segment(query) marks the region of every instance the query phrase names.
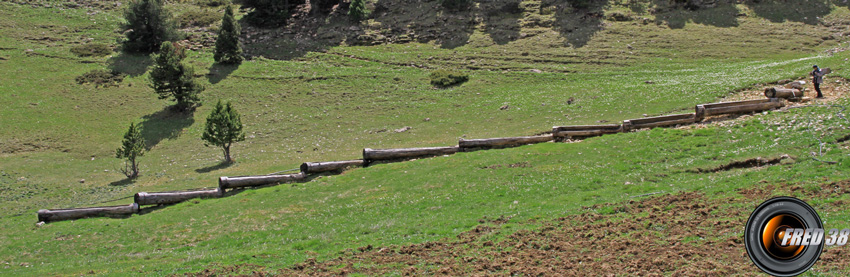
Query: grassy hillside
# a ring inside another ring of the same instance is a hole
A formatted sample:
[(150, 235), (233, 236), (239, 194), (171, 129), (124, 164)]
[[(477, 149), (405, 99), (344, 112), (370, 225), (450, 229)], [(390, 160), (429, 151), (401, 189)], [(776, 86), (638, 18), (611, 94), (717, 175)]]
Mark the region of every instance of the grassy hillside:
[[(375, 12), (370, 20), (354, 27), (338, 12), (323, 19), (305, 18), (281, 29), (245, 29), (243, 42), (252, 59), (235, 68), (213, 65), (211, 49), (200, 47), (188, 59), (208, 88), (202, 97), (206, 104), (192, 114), (175, 114), (147, 86), (148, 57), (115, 53), (105, 57), (76, 57), (69, 49), (91, 42), (115, 46), (123, 1), (16, 1), (0, 3), (0, 127), (0, 206), (6, 213), (0, 217), (0, 272), (11, 274), (105, 274), (194, 272), (208, 266), (250, 263), (284, 268), (309, 258), (326, 259), (348, 248), (425, 242), (455, 236), (476, 226), (482, 217), (514, 216), (511, 222), (583, 213), (582, 206), (627, 200), (627, 196), (651, 192), (699, 191), (709, 193), (743, 187), (762, 180), (806, 186), (846, 178), (847, 144), (834, 145), (825, 158), (842, 161), (837, 165), (824, 165), (807, 158), (821, 136), (824, 142), (842, 136), (843, 122), (827, 108), (801, 109), (727, 126), (693, 130), (657, 130), (593, 139), (578, 144), (547, 144), (368, 167), (306, 183), (245, 191), (228, 198), (190, 202), (124, 219), (90, 219), (33, 227), (36, 209), (131, 203), (132, 193), (216, 186), (217, 176), (263, 174), (295, 168), (302, 162), (358, 158), (360, 149), (456, 144), (458, 137), (473, 138), (536, 134), (556, 125), (600, 123), (693, 109), (693, 104), (713, 102), (755, 85), (803, 77), (814, 62), (847, 78), (847, 43), (849, 12), (845, 4), (781, 6), (772, 3), (724, 5), (692, 11), (657, 1), (609, 1), (581, 11), (537, 1), (496, 1), (497, 8), (481, 3), (464, 13), (443, 13), (434, 2), (380, 1), (369, 3)], [(243, 116), (249, 139), (234, 146), (235, 165), (222, 165), (219, 150), (205, 147), (199, 139), (205, 119), (216, 99), (232, 100)], [(116, 171), (120, 164), (113, 152), (130, 121), (141, 124), (150, 151), (142, 159), (142, 177), (129, 181)], [(779, 157), (786, 153), (795, 158), (763, 170), (736, 170), (705, 174), (692, 172), (758, 156)], [(117, 88), (77, 84), (73, 79), (93, 69), (112, 69), (129, 75)], [(438, 67), (462, 70), (470, 75), (470, 82), (446, 89), (431, 88), (427, 75)], [(195, 45), (209, 37), (209, 29), (190, 27), (188, 43)], [(169, 3), (177, 15), (189, 10), (205, 10), (191, 0)], [(796, 116), (818, 126), (792, 132)], [(777, 131), (767, 120), (779, 122), (784, 131)], [(829, 129), (825, 134), (815, 133), (816, 127)], [(840, 213), (825, 217), (846, 220)], [(410, 131), (394, 132), (407, 125)]]

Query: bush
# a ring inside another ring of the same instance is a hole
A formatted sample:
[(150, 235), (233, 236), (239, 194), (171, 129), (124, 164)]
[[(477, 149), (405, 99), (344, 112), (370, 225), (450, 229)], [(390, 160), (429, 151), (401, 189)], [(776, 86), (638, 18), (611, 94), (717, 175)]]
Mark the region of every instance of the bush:
[(445, 8), (451, 10), (463, 10), (467, 8), (472, 4), (472, 0), (440, 0), (440, 4)]
[(72, 53), (80, 57), (88, 57), (92, 56), (96, 57), (100, 57), (108, 55), (112, 53), (112, 48), (107, 45), (99, 43), (90, 43), (88, 44), (80, 45), (72, 47), (70, 50)]
[(194, 26), (197, 27), (204, 27), (209, 26), (221, 19), (220, 14), (214, 11), (207, 9), (202, 9), (198, 10), (192, 10), (185, 12), (181, 14), (177, 17), (177, 21), (180, 27), (183, 28)]
[(430, 76), (431, 84), (438, 87), (447, 87), (459, 84), (468, 81), (468, 75), (459, 72), (443, 70), (437, 70), (432, 72)]
[(101, 87), (99, 86), (108, 87), (117, 86), (124, 80), (125, 74), (119, 72), (106, 70), (102, 69), (96, 69), (79, 76), (75, 79), (78, 84), (83, 84), (90, 83), (95, 85), (95, 87)]

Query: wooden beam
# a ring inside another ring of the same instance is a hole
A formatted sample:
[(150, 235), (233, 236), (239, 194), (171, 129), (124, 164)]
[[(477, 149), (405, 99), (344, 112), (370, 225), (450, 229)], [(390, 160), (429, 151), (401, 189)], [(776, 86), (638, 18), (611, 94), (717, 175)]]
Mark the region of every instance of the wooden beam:
[(350, 167), (361, 167), (365, 164), (364, 160), (350, 160), (346, 161), (342, 161), (320, 162), (305, 162), (300, 166), (301, 172), (306, 174), (313, 173), (317, 173), (341, 170)]
[(757, 112), (767, 110), (775, 109), (780, 107), (784, 107), (784, 102), (779, 101), (775, 102), (770, 102), (755, 104), (744, 105), (732, 106), (713, 108), (706, 108), (705, 113), (706, 116), (725, 114), (747, 113), (752, 112)]
[(195, 198), (215, 198), (223, 196), (223, 191), (219, 188), (217, 189), (189, 191), (167, 192), (139, 192), (134, 195), (134, 202), (141, 206), (146, 205), (173, 204)]
[(774, 87), (775, 88), (766, 88), (764, 91), (764, 95), (769, 98), (773, 98), (792, 99), (801, 98), (805, 95), (798, 89), (782, 88), (778, 88)]
[(287, 182), (299, 181), (306, 178), (306, 174), (302, 173), (295, 173), (297, 174), (277, 175), (244, 176), (236, 177), (220, 177), (219, 182), (219, 187), (222, 192), (231, 188), (248, 187), (282, 183)]
[(725, 102), (720, 102), (716, 103), (702, 104), (706, 109), (711, 109), (723, 107), (737, 106), (763, 103), (772, 102), (772, 100), (768, 99), (758, 99), (754, 100), (735, 101)]
[(625, 120), (623, 124), (623, 130), (626, 132), (636, 129), (646, 128), (650, 128), (679, 125), (684, 124), (693, 124), (696, 120), (695, 113), (689, 113), (687, 114), (679, 114), (642, 118)]
[(557, 126), (553, 127), (553, 137), (558, 138), (582, 138), (622, 132), (623, 128), (621, 124), (610, 124), (608, 125), (584, 125), (562, 126)]
[(406, 159), (419, 157), (443, 155), (453, 154), (459, 151), (459, 146), (448, 146), (446, 147), (433, 147), (411, 148), (383, 149), (377, 149), (365, 148), (363, 151), (363, 159), (367, 161), (388, 160)]
[(542, 135), (538, 136), (511, 137), (478, 139), (460, 139), (458, 145), (461, 149), (482, 148), (502, 147), (537, 143), (551, 141), (554, 139), (554, 135)]
[(135, 203), (128, 205), (83, 208), (63, 209), (42, 209), (37, 212), (38, 217), (38, 221), (49, 222), (78, 219), (90, 217), (115, 216), (126, 216), (139, 212), (139, 205)]

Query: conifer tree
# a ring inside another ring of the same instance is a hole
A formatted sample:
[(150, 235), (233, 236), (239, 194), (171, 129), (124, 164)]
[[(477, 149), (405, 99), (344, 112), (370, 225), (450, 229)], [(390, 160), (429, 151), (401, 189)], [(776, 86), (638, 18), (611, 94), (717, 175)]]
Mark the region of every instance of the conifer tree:
[(368, 14), (368, 11), (365, 5), (365, 0), (352, 0), (351, 5), (350, 3), (348, 14), (351, 18), (353, 20), (357, 22), (361, 21), (361, 20), (365, 19)]
[(172, 43), (164, 43), (161, 48), (159, 54), (154, 57), (155, 63), (153, 68), (150, 73), (149, 79), (152, 87), (159, 96), (159, 99), (173, 98), (177, 102), (174, 108), (178, 111), (183, 111), (192, 110), (200, 101), (199, 95), (205, 88), (194, 79), (194, 71), (192, 67), (185, 65), (182, 61), (185, 57), (185, 49)]
[(124, 50), (128, 52), (147, 53), (152, 53), (158, 51), (162, 42), (176, 40), (178, 36), (176, 29), (176, 24), (168, 10), (164, 8), (163, 0), (134, 0), (129, 3), (128, 7), (124, 12), (124, 16), (126, 23), (121, 27), (127, 39), (123, 42)]
[(144, 155), (145, 147), (145, 142), (141, 135), (141, 128), (133, 123), (131, 123), (127, 132), (124, 136), (121, 147), (116, 150), (116, 158), (125, 159), (124, 166), (121, 170), (128, 178), (134, 178), (138, 176), (139, 172), (138, 162), (137, 158)]
[(229, 4), (226, 9), (215, 45), (214, 60), (219, 63), (226, 64), (238, 64), (242, 62), (242, 50), (239, 44), (239, 38), (241, 31), (238, 22), (234, 19), (234, 15), (232, 7)]
[(224, 106), (220, 99), (207, 119), (204, 133), (202, 134), (202, 138), (205, 142), (205, 146), (217, 146), (222, 148), (225, 160), (228, 163), (232, 162), (231, 154), (230, 150), (232, 143), (242, 141), (246, 138), (244, 134), (240, 116), (237, 111), (233, 108), (231, 103), (227, 102)]

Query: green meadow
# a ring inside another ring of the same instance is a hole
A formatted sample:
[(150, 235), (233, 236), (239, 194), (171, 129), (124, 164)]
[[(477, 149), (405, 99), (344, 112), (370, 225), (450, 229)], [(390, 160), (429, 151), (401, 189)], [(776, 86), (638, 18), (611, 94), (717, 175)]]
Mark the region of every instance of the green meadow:
[[(716, 102), (776, 83), (806, 77), (813, 63), (834, 69), (826, 87), (839, 88), (848, 77), (848, 5), (828, 2), (818, 9), (795, 3), (793, 14), (771, 3), (726, 5), (694, 11), (672, 9), (654, 1), (608, 1), (596, 7), (603, 16), (588, 23), (537, 1), (518, 1), (521, 12), (506, 14), (474, 10), (464, 15), (479, 18), (452, 43), (440, 40), (358, 46), (344, 42), (304, 42), (286, 35), (257, 42), (243, 41), (251, 59), (232, 67), (213, 64), (211, 47), (191, 51), (187, 59), (206, 88), (202, 106), (189, 115), (176, 113), (147, 86), (151, 57), (114, 52), (105, 57), (77, 57), (69, 49), (92, 42), (118, 47), (122, 0), (72, 5), (73, 1), (13, 1), (0, 4), (0, 179), (0, 275), (166, 275), (197, 272), (205, 268), (241, 264), (286, 268), (310, 258), (327, 260), (362, 246), (401, 245), (451, 239), (479, 224), (479, 219), (510, 216), (507, 228), (535, 228), (514, 223), (598, 211), (585, 208), (595, 204), (624, 202), (639, 194), (690, 191), (725, 196), (736, 189), (767, 183), (816, 187), (822, 183), (850, 179), (845, 98), (815, 101), (809, 107), (762, 113), (692, 128), (658, 129), (586, 139), (575, 143), (550, 143), (369, 166), (298, 183), (230, 192), (228, 197), (149, 208), (125, 219), (95, 218), (35, 225), (37, 209), (130, 204), (134, 193), (216, 187), (218, 176), (260, 175), (296, 169), (302, 162), (359, 159), (361, 149), (456, 145), (458, 138), (484, 138), (540, 134), (557, 125), (609, 124), (632, 118), (692, 111), (695, 104)], [(248, 139), (233, 146), (234, 164), (224, 164), (220, 149), (204, 146), (200, 138), (206, 118), (217, 100), (232, 101), (242, 117)], [(148, 150), (141, 159), (141, 176), (129, 181), (118, 170), (122, 163), (114, 154), (129, 123), (141, 124)], [(366, 35), (377, 35), (387, 28), (416, 21), (409, 12), (396, 16), (379, 13), (359, 26)], [(109, 69), (128, 74), (118, 86), (104, 87), (76, 83), (75, 78), (94, 69)], [(469, 82), (447, 88), (432, 87), (427, 76), (435, 69), (453, 69), (469, 74)], [(723, 165), (759, 157), (777, 158), (787, 155), (777, 166), (711, 171)], [(319, 31), (349, 30), (351, 24), (332, 17), (319, 25)], [(839, 225), (850, 223), (849, 213), (838, 212), (820, 216)], [(168, 2), (175, 13), (198, 8), (192, 1)], [(515, 34), (496, 33), (491, 26), (514, 25)], [(847, 197), (831, 199), (805, 199), (816, 206)], [(210, 34), (192, 28), (185, 30), (192, 38)], [(403, 1), (390, 6), (391, 12), (410, 3)], [(633, 20), (617, 21), (614, 13), (627, 15)], [(812, 159), (814, 151), (818, 159), (838, 162), (830, 165)], [(596, 22), (598, 29), (577, 27)], [(272, 31), (247, 29), (246, 34)]]

